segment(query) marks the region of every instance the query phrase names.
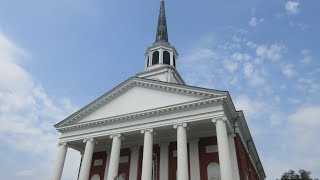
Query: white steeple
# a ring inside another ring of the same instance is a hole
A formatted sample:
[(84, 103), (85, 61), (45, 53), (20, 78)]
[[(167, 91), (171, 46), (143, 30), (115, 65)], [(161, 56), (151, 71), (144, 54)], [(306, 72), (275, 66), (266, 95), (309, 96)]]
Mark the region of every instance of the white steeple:
[(147, 50), (145, 57), (145, 71), (136, 75), (139, 77), (173, 83), (185, 84), (183, 80), (179, 74), (176, 69), (178, 56), (178, 53), (174, 46), (169, 43), (165, 11), (165, 5), (163, 0), (161, 0), (160, 5), (160, 9), (157, 28), (156, 39), (154, 43)]

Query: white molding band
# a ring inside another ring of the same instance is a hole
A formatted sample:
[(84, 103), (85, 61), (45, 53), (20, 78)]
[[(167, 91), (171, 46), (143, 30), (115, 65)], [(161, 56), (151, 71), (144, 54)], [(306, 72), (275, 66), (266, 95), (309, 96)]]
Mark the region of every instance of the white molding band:
[(227, 96), (221, 96), (217, 97), (208, 99), (203, 99), (196, 101), (184, 103), (181, 104), (164, 107), (159, 108), (151, 110), (146, 110), (146, 111), (127, 114), (118, 116), (105, 118), (101, 119), (92, 120), (91, 122), (84, 122), (57, 128), (58, 132), (65, 132), (69, 130), (73, 130), (85, 128), (88, 128), (96, 126), (101, 126), (102, 124), (106, 124), (117, 121), (121, 121), (140, 117), (141, 118), (144, 116), (155, 115), (159, 115), (165, 113), (183, 110), (185, 110), (189, 108), (193, 108), (205, 105), (224, 101), (226, 97)]

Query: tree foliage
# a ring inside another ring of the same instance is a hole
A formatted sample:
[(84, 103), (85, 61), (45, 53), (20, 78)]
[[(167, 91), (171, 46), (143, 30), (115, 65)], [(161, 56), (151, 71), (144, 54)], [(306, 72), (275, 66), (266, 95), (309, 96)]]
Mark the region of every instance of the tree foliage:
[(311, 172), (309, 171), (305, 171), (307, 170), (300, 169), (298, 174), (293, 170), (288, 170), (290, 171), (286, 172), (282, 175), (281, 180), (312, 180), (311, 176)]

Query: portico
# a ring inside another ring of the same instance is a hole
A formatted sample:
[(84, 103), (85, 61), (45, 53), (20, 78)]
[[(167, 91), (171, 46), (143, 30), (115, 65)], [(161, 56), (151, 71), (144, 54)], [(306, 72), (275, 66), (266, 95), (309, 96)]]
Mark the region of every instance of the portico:
[[(89, 179), (91, 159), (93, 152), (99, 152), (103, 151), (107, 152), (111, 150), (109, 163), (106, 162), (105, 169), (104, 179), (111, 180), (118, 176), (118, 169), (121, 149), (129, 148), (131, 152), (130, 160), (130, 173), (126, 174), (130, 180), (136, 180), (138, 176), (138, 160), (139, 150), (141, 149), (143, 158), (142, 163), (141, 179), (152, 179), (152, 163), (153, 145), (155, 144), (160, 147), (160, 162), (159, 166), (160, 178), (168, 180), (169, 174), (169, 143), (176, 143), (177, 173), (178, 179), (188, 179), (189, 175), (189, 172), (200, 171), (200, 164), (192, 164), (190, 171), (189, 169), (188, 150), (187, 146), (194, 142), (194, 138), (209, 137), (213, 137), (217, 136), (217, 139), (222, 139), (223, 148), (229, 148), (228, 143), (228, 138), (218, 137), (221, 134), (217, 134), (217, 129), (221, 128), (222, 136), (228, 134), (227, 128), (230, 134), (230, 129), (225, 121), (223, 121), (224, 117), (214, 118), (204, 119), (201, 124), (199, 121), (184, 123), (180, 123), (146, 129), (139, 129), (132, 131), (119, 130), (115, 135), (109, 135), (92, 137), (67, 142), (61, 143), (57, 164), (57, 169), (55, 172), (55, 180), (60, 180), (62, 172), (66, 151), (68, 145), (79, 150), (83, 151), (84, 155), (80, 170), (80, 179)], [(219, 159), (226, 158), (230, 161), (228, 165), (231, 165), (231, 161), (230, 153), (225, 153), (223, 158), (221, 157), (219, 152)], [(220, 121), (221, 118), (224, 127), (216, 127), (212, 121)], [(194, 175), (189, 179), (194, 180), (199, 179), (200, 174), (198, 172), (198, 177)], [(199, 151), (197, 142), (192, 151)], [(221, 177), (228, 176), (228, 172), (225, 175), (221, 174)], [(225, 151), (225, 149), (219, 149), (219, 151)]]

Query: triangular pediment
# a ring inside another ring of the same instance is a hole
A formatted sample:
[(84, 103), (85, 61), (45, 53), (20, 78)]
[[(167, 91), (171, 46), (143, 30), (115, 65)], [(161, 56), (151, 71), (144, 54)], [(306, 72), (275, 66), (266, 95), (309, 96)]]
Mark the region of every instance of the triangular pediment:
[(94, 112), (85, 117), (79, 122), (83, 122), (115, 116), (132, 113), (145, 110), (152, 109), (175, 104), (184, 103), (190, 101), (199, 100), (201, 97), (183, 95), (176, 93), (165, 91), (158, 89), (154, 89), (146, 87), (135, 86), (128, 89), (128, 90), (104, 105), (98, 109)]
[(57, 128), (80, 123), (84, 123), (101, 119), (123, 115), (153, 109), (199, 100), (211, 97), (224, 96), (226, 92), (205, 89), (183, 85), (174, 84), (138, 78), (131, 78), (104, 95), (56, 125)]

